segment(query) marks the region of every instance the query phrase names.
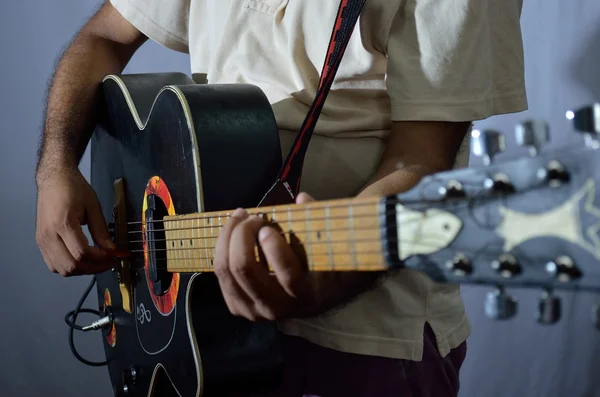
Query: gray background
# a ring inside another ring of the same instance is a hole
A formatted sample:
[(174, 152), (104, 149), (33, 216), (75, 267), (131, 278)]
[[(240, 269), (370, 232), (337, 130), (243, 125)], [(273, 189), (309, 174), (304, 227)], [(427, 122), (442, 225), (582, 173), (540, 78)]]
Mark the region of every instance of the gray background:
[[(0, 330), (0, 396), (12, 397), (65, 396), (109, 396), (111, 392), (106, 368), (90, 368), (79, 363), (70, 353), (67, 342), (67, 328), (63, 321), (64, 314), (72, 309), (89, 281), (87, 277), (64, 279), (47, 271), (34, 241), (35, 207), (34, 165), (46, 84), (58, 54), (99, 2), (87, 0), (36, 1), (0, 1), (0, 74), (3, 78), (0, 90), (0, 183), (2, 187), (0, 199), (0, 250), (3, 254), (1, 261), (0, 316), (2, 323)], [(474, 329), (469, 341), (469, 352), (462, 376), (462, 396), (511, 397), (515, 396), (576, 397), (600, 396), (600, 332), (594, 331), (589, 320), (589, 308), (598, 296), (563, 294), (565, 314), (560, 324), (549, 328), (536, 325), (533, 321), (537, 291), (517, 292), (520, 303), (520, 315), (510, 322), (498, 323), (487, 320), (482, 314), (482, 303), (486, 289), (464, 287), (463, 294)], [(515, 123), (529, 116), (546, 119), (552, 127), (552, 145), (566, 145), (574, 139), (572, 130), (563, 115), (567, 109), (600, 99), (600, 2), (596, 0), (530, 0), (525, 2), (522, 21), (526, 55), (526, 74), (530, 110), (520, 114), (497, 117), (477, 123), (478, 127), (494, 127), (508, 133), (509, 151), (512, 155), (524, 154), (521, 149), (515, 147), (512, 132)], [(149, 42), (135, 57), (126, 72), (189, 71), (187, 56), (172, 52)], [(103, 359), (99, 334), (76, 335), (76, 341), (85, 357), (95, 360)], [(89, 156), (81, 163), (85, 174), (89, 174)], [(96, 302), (90, 298), (86, 306), (95, 308)]]

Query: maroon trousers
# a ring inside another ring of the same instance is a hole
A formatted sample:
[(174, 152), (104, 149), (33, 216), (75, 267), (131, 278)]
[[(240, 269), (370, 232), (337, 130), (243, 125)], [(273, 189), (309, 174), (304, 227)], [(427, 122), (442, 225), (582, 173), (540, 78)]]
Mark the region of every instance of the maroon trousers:
[(428, 324), (424, 331), (424, 349), (422, 362), (360, 355), (341, 352), (319, 346), (297, 337), (285, 336), (284, 349), (285, 360), (284, 379), (281, 389), (271, 397), (457, 397), (459, 389), (459, 371), (466, 355), (466, 342), (454, 349), (444, 358), (440, 357), (433, 332)]

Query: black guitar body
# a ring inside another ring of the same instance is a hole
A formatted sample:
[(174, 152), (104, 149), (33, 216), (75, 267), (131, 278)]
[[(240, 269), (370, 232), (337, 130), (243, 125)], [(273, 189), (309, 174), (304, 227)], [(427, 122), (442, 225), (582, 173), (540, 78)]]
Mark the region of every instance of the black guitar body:
[(104, 331), (103, 339), (111, 381), (117, 396), (228, 396), (242, 390), (246, 393), (276, 386), (280, 377), (281, 358), (277, 326), (272, 323), (253, 323), (231, 315), (224, 302), (216, 277), (212, 274), (176, 274), (163, 281), (164, 290), (154, 294), (144, 263), (141, 221), (146, 214), (143, 202), (154, 209), (154, 220), (170, 211), (179, 214), (257, 206), (274, 181), (282, 161), (278, 133), (270, 105), (261, 90), (251, 85), (198, 85), (183, 74), (108, 76), (103, 83), (106, 111), (92, 138), (92, 185), (98, 195), (107, 222), (113, 220), (114, 184), (120, 177), (124, 181), (132, 274), (132, 313), (123, 310), (117, 271), (98, 275), (98, 296), (101, 308), (108, 306), (114, 315), (114, 328)]

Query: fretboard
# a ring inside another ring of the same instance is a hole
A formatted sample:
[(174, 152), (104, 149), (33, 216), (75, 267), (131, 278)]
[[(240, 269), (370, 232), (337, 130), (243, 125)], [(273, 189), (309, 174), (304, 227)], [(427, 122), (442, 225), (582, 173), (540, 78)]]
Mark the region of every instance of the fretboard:
[[(381, 218), (382, 204), (380, 198), (361, 198), (313, 202), (301, 205), (288, 205), (247, 209), (248, 213), (260, 215), (266, 223), (276, 228), (300, 257), (304, 258), (310, 271), (378, 271), (387, 269), (381, 237)], [(172, 272), (212, 272), (215, 253), (215, 248), (220, 231), (234, 210), (218, 212), (197, 213), (164, 217), (165, 234), (167, 245), (167, 269)], [(260, 259), (260, 248), (256, 244), (255, 249), (256, 258)]]

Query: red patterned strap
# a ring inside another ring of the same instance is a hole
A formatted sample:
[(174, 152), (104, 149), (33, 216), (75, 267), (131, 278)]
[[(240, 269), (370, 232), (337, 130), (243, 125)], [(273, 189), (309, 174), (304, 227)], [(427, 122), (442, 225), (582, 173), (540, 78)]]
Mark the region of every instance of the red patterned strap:
[(274, 185), (262, 201), (264, 205), (266, 200), (270, 202), (274, 200), (268, 200), (269, 193), (274, 192), (277, 185), (283, 185), (292, 199), (298, 194), (305, 154), (318, 119), (348, 43), (366, 0), (341, 0), (324, 63), (316, 96), (282, 167)]

